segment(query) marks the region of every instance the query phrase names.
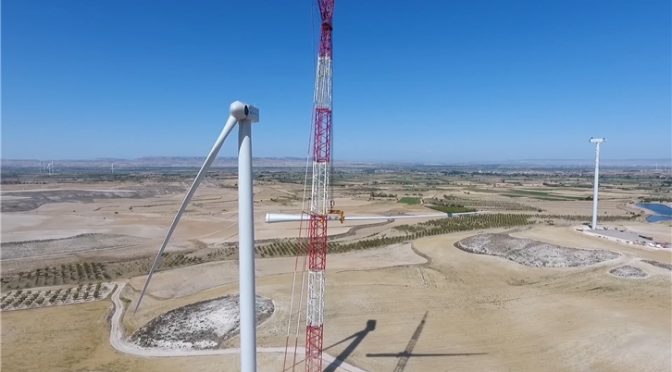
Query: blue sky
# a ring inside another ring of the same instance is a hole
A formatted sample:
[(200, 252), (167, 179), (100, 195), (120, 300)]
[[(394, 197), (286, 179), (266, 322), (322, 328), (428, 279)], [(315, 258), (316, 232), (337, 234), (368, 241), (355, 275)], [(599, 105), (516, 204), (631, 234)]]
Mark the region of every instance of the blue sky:
[[(671, 98), (670, 1), (657, 1), (495, 1), (491, 0), (416, 2), (337, 0), (334, 21), (334, 157), (341, 160), (454, 162), (529, 159), (591, 159), (590, 136), (605, 136), (609, 142), (601, 149), (604, 159), (670, 158), (672, 145)], [(2, 5), (2, 158), (44, 159), (132, 158), (146, 156), (205, 156), (224, 124), (229, 103), (238, 98), (260, 106), (262, 122), (253, 128), (254, 156), (306, 156), (310, 128), (318, 22), (314, 0), (269, 1), (67, 0), (3, 0)], [(222, 156), (235, 156), (235, 139), (224, 145)]]

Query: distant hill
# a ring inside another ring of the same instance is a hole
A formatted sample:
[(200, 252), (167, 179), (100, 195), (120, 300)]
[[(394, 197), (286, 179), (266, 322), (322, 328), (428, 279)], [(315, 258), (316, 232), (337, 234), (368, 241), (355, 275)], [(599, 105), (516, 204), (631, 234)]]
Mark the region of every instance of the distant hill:
[[(383, 161), (375, 162), (335, 161), (335, 167), (356, 168), (379, 168), (450, 167), (477, 169), (523, 169), (546, 168), (589, 168), (593, 166), (593, 159), (525, 159), (517, 160), (470, 162), (389, 162)], [(205, 157), (143, 157), (134, 159), (104, 158), (85, 160), (54, 160), (54, 168), (80, 168), (85, 169), (100, 168), (111, 169), (113, 163), (116, 169), (131, 168), (186, 168), (201, 167)], [(601, 165), (605, 167), (670, 169), (672, 165), (672, 159), (601, 159)], [(306, 163), (305, 159), (294, 157), (263, 157), (253, 159), (254, 167), (277, 168), (305, 167)], [(2, 168), (29, 168), (44, 169), (51, 160), (29, 159), (1, 159)], [(212, 167), (237, 167), (237, 157), (220, 157), (215, 160)]]
[[(141, 157), (143, 158), (131, 159), (106, 158), (87, 160), (54, 160), (54, 168), (107, 168), (111, 169), (113, 164), (116, 169), (131, 168), (183, 168), (200, 167), (203, 163), (205, 157)], [(253, 163), (255, 167), (305, 167), (306, 163), (305, 159), (293, 157), (267, 157), (263, 158), (254, 158)], [(2, 168), (45, 168), (52, 160), (26, 159), (2, 159), (1, 164)], [(214, 162), (212, 167), (237, 167), (237, 158), (231, 157), (219, 157)], [(356, 167), (372, 167), (376, 164), (370, 163), (346, 162), (339, 162), (339, 166)]]

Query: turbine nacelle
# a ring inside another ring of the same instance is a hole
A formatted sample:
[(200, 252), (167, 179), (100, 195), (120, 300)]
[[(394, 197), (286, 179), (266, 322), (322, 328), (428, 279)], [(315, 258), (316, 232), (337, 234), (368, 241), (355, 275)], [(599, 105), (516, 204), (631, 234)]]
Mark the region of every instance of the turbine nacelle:
[(230, 115), (234, 117), (237, 121), (242, 121), (246, 120), (254, 123), (259, 121), (259, 110), (255, 106), (243, 103), (239, 101), (234, 101), (230, 106)]
[(597, 144), (603, 143), (607, 140), (604, 138), (591, 137), (590, 139), (590, 143)]

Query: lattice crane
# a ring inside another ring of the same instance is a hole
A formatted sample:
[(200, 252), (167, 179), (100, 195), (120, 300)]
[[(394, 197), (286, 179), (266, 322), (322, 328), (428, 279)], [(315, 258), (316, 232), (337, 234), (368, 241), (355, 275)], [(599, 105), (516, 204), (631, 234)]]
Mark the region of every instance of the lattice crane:
[(332, 41), (334, 0), (317, 0), (321, 19), (321, 26), (314, 99), (314, 129), (312, 155), (312, 186), (308, 230), (308, 294), (307, 299), (305, 361), (306, 371), (322, 371), (322, 358), (324, 323), (324, 305), (326, 257), (328, 248), (327, 237), (328, 214), (338, 214), (342, 216), (342, 212), (333, 209), (334, 204), (329, 194), (330, 188), (330, 173), (332, 162), (331, 152), (332, 145)]

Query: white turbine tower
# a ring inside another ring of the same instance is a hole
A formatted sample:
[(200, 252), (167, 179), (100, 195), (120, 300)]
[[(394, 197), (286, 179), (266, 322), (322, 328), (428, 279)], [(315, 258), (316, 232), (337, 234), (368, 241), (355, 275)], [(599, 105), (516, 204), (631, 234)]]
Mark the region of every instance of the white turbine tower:
[(593, 202), (592, 224), (591, 226), (594, 231), (597, 227), (597, 220), (598, 198), (598, 191), (599, 169), (599, 156), (600, 144), (607, 140), (604, 138), (598, 138), (590, 137), (590, 143), (596, 144), (595, 153), (595, 164), (594, 179)]
[(259, 112), (256, 107), (237, 101), (230, 105), (230, 115), (220, 135), (216, 141), (188, 191), (177, 213), (155, 258), (135, 308), (135, 312), (139, 307), (154, 272), (158, 267), (161, 261), (161, 256), (176, 226), (199, 185), (218, 153), (225, 139), (237, 123), (239, 127), (238, 180), (239, 204), (239, 249), (240, 333), (241, 371), (256, 371), (256, 327), (254, 249), (254, 232), (252, 176), (251, 123), (259, 121)]

